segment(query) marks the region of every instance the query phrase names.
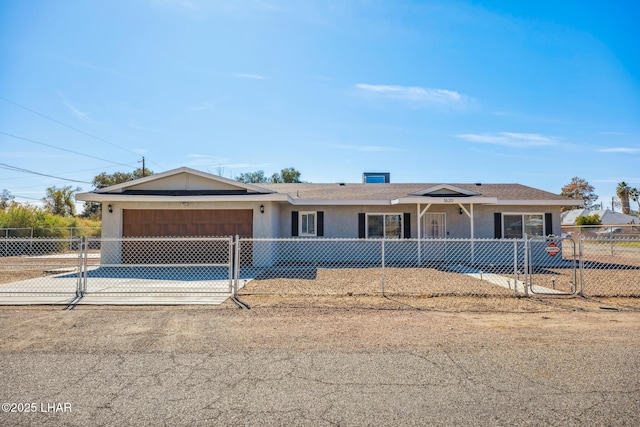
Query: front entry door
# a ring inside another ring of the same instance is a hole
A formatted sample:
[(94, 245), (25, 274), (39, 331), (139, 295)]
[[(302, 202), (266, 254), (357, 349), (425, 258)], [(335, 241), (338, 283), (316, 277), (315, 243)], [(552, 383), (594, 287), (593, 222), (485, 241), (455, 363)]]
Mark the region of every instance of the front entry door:
[(446, 218), (445, 213), (425, 213), (422, 218), (422, 238), (445, 238), (446, 234)]

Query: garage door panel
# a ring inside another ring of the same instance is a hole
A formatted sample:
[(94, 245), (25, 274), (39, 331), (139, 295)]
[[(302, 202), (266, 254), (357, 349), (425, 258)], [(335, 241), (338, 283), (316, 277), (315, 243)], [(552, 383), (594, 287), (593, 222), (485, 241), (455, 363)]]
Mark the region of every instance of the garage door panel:
[[(147, 209), (133, 210), (125, 209), (123, 213), (123, 237), (222, 237), (229, 236), (252, 237), (253, 223), (253, 211), (249, 209), (241, 210), (151, 210)], [(200, 242), (191, 242), (188, 247), (181, 242), (165, 242), (151, 247), (146, 243), (143, 251), (139, 246), (142, 242), (125, 242), (123, 249), (123, 262), (128, 263), (139, 263), (143, 264), (189, 262), (211, 262), (212, 256), (216, 258), (226, 256), (226, 249), (217, 247), (220, 243), (215, 243), (213, 247), (206, 246), (214, 243)]]

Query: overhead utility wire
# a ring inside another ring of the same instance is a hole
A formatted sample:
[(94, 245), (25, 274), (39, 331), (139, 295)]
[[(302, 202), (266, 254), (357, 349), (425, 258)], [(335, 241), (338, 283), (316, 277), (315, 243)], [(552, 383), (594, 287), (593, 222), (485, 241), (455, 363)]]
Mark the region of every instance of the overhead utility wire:
[(50, 117), (46, 115), (17, 103), (4, 97), (0, 96), (0, 100), (1, 99), (18, 107), (51, 121), (80, 133), (84, 135), (128, 152), (137, 156), (139, 156), (139, 153), (136, 153), (128, 149), (91, 134), (74, 127), (66, 124), (56, 119)]
[(31, 139), (22, 137), (4, 132), (0, 131), (0, 134), (14, 138), (19, 139), (30, 142), (45, 146), (59, 150), (69, 152), (78, 155), (104, 161), (118, 165), (122, 166), (133, 167), (130, 165), (120, 163), (94, 156), (86, 154), (81, 153), (73, 150), (66, 149), (49, 144), (41, 142)]
[(1, 163), (0, 162), (0, 168), (14, 171), (32, 174), (63, 180), (67, 181), (80, 183), (91, 184), (91, 182), (76, 180), (65, 178), (55, 176), (41, 173), (21, 168)]

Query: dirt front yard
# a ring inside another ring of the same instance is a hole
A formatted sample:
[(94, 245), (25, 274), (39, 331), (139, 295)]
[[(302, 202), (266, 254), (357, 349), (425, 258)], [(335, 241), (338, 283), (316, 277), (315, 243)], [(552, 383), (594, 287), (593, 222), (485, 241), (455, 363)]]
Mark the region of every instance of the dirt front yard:
[[(411, 297), (246, 295), (241, 298), (251, 309), (239, 309), (231, 300), (219, 306), (78, 306), (68, 311), (59, 306), (0, 306), (0, 395), (3, 404), (35, 405), (38, 413), (0, 413), (0, 425), (177, 425), (309, 426), (372, 425), (637, 425), (640, 420), (640, 356), (640, 299), (562, 299), (495, 297)], [(69, 412), (53, 413), (41, 410), (52, 406), (69, 407)]]

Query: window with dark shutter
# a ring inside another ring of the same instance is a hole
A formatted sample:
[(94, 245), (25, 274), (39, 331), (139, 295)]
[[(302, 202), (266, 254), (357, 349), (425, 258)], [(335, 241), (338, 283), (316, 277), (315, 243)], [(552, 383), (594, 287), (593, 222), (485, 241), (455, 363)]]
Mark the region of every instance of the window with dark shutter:
[(494, 213), (494, 238), (497, 239), (501, 239), (502, 237), (502, 214), (497, 212), (498, 213)]
[(291, 236), (296, 237), (300, 234), (298, 232), (299, 226), (298, 220), (299, 218), (299, 212), (297, 211), (292, 211), (291, 216)]
[(317, 236), (321, 237), (324, 236), (324, 212), (322, 211), (318, 211), (317, 214)]
[(366, 236), (365, 215), (365, 213), (359, 213), (358, 216), (358, 238), (365, 238)]
[(404, 213), (403, 218), (404, 235), (403, 235), (405, 239), (410, 239), (411, 237), (411, 228), (410, 217), (411, 217), (410, 213)]
[(546, 213), (544, 214), (545, 224), (545, 235), (548, 236), (553, 234), (552, 214), (550, 213)]

